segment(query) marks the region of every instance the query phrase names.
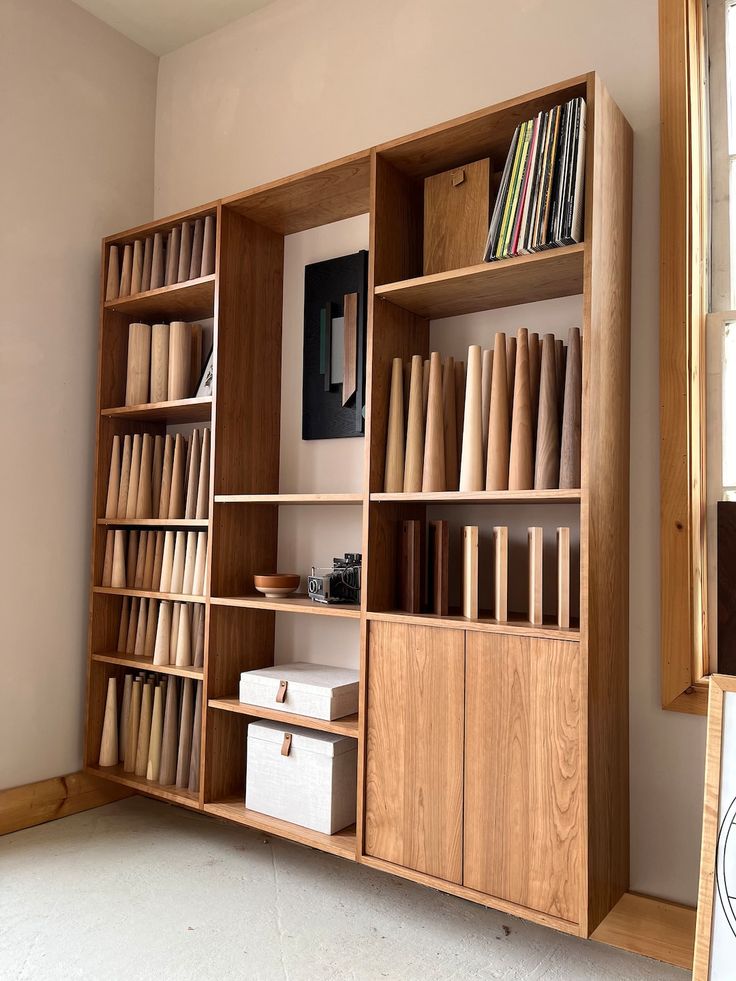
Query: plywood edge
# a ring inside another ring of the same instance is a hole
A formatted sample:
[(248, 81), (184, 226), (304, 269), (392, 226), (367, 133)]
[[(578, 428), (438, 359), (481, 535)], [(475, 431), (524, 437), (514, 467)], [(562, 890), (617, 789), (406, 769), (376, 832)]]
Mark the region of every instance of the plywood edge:
[(132, 790), (95, 777), (88, 773), (80, 771), (64, 776), (56, 777), (0, 791), (0, 836), (113, 802), (131, 795)]
[(592, 934), (593, 940), (688, 970), (692, 970), (695, 934), (696, 912), (695, 908), (635, 893), (628, 892), (624, 895)]

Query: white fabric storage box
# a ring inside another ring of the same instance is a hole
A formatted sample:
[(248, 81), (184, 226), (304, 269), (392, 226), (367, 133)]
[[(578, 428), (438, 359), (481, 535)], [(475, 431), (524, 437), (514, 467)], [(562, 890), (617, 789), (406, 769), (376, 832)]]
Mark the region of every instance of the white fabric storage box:
[(239, 698), (241, 702), (325, 720), (335, 720), (358, 712), (359, 674), (357, 670), (299, 662), (252, 670), (241, 674)]
[[(356, 815), (357, 761), (357, 740), (348, 737), (314, 731), (300, 727), (289, 727), (275, 721), (259, 721), (248, 724), (245, 807), (325, 834), (333, 834), (354, 823)], [(285, 738), (289, 735), (290, 745), (285, 747)]]

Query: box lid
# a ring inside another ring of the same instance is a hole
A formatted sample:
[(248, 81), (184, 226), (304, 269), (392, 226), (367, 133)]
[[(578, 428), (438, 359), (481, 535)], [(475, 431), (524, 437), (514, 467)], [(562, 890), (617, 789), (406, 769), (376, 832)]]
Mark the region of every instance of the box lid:
[(323, 695), (328, 698), (357, 691), (359, 680), (359, 672), (353, 669), (301, 662), (295, 662), (252, 670), (241, 674), (241, 679), (254, 684), (261, 685), (266, 689), (275, 693), (281, 680), (287, 681), (289, 690), (293, 692), (306, 692)]
[(326, 756), (335, 757), (357, 749), (357, 742), (353, 738), (337, 734), (320, 732), (297, 726), (289, 726), (277, 721), (260, 720), (248, 724), (248, 738), (261, 740), (279, 745), (283, 742), (283, 738), (286, 733), (291, 734), (293, 748)]

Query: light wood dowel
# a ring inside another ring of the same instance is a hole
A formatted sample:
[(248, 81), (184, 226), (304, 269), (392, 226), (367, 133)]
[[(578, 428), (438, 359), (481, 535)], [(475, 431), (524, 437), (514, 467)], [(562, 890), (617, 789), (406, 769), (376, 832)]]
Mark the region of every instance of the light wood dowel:
[(206, 276), (214, 274), (215, 270), (215, 220), (214, 216), (206, 216), (204, 226), (201, 275)]
[(108, 480), (108, 486), (105, 513), (105, 518), (113, 518), (117, 517), (117, 508), (120, 488), (121, 468), (121, 440), (119, 435), (114, 435), (112, 443), (111, 458)]
[(171, 492), (173, 473), (175, 442), (175, 437), (169, 434), (165, 436), (163, 455), (162, 473), (160, 493), (158, 517), (163, 518), (168, 518), (171, 498)]
[(447, 490), (457, 490), (459, 479), (459, 446), (457, 440), (457, 421), (454, 358), (448, 357), (443, 366), (443, 403), (445, 470), (445, 481)]
[(169, 518), (180, 518), (184, 517), (185, 473), (185, 468), (187, 449), (186, 440), (182, 434), (176, 434), (174, 442), (174, 449), (168, 515)]
[(192, 595), (203, 595), (205, 591), (206, 569), (207, 541), (207, 532), (199, 532), (197, 535), (197, 546), (195, 558), (195, 568)]
[(196, 684), (196, 690), (192, 737), (191, 755), (188, 786), (189, 792), (198, 793), (199, 787), (201, 752), (202, 718), (202, 702), (203, 684), (199, 680)]
[(205, 427), (202, 431), (202, 444), (200, 458), (200, 467), (198, 479), (196, 509), (195, 517), (198, 519), (206, 519), (209, 515), (209, 484), (211, 447), (210, 442), (210, 429)]
[(186, 603), (182, 603), (179, 612), (179, 622), (175, 660), (175, 664), (179, 666), (191, 666), (192, 662), (191, 611), (191, 605)]
[(457, 427), (457, 441), (458, 451), (460, 454), (462, 447), (464, 422), (465, 394), (466, 377), (465, 364), (463, 361), (455, 361), (456, 405)]
[(423, 364), (421, 355), (414, 355), (411, 360), (407, 422), (405, 465), (403, 488), (404, 492), (420, 492), (422, 488), (422, 477), (424, 445)]
[(559, 487), (564, 488), (579, 488), (581, 483), (581, 414), (582, 380), (581, 343), (579, 327), (571, 327), (568, 338), (564, 403), (562, 426), (560, 470)]
[(178, 686), (176, 677), (169, 677), (167, 681), (161, 756), (159, 778), (159, 782), (163, 785), (170, 785), (174, 783), (176, 778), (178, 719), (179, 714), (178, 701)]
[(135, 769), (139, 728), (142, 693), (142, 682), (136, 678), (133, 682), (132, 686), (125, 752), (123, 767), (124, 771), (133, 773)]
[(135, 774), (142, 777), (146, 776), (150, 742), (150, 737), (152, 721), (153, 697), (154, 683), (149, 681), (144, 684), (142, 690), (139, 730), (136, 751)]
[(177, 282), (181, 237), (181, 226), (175, 226), (170, 231), (167, 242), (166, 255), (166, 263), (165, 286), (173, 285)]
[(125, 752), (126, 752), (132, 690), (133, 674), (126, 674), (124, 679), (123, 688), (123, 693), (119, 721), (118, 762), (124, 762)]
[(165, 538), (165, 533), (158, 530), (155, 534), (155, 543), (153, 572), (151, 582), (151, 589), (155, 591), (160, 591), (160, 585), (162, 574), (163, 559)]
[(159, 604), (157, 628), (154, 647), (153, 662), (154, 665), (169, 665), (169, 660), (170, 642), (172, 618), (172, 603), (169, 601), (161, 601)]
[(497, 526), (493, 528), (494, 550), (494, 617), (499, 622), (506, 622), (508, 618), (508, 526)]
[(168, 400), (178, 400), (188, 398), (191, 393), (190, 387), (191, 383), (190, 373), (191, 369), (191, 349), (192, 333), (190, 324), (182, 321), (172, 321), (169, 331)]
[(478, 558), (479, 530), (477, 526), (463, 526), (463, 616), (469, 619), (478, 619)]
[(164, 690), (159, 683), (154, 690), (149, 746), (146, 774), (146, 779), (158, 782), (159, 778), (161, 754), (161, 748), (163, 733), (163, 700)]
[(153, 245), (153, 252), (150, 289), (159, 289), (165, 285), (165, 257), (164, 238), (163, 233), (159, 232), (154, 234)]
[(151, 332), (150, 325), (142, 323), (131, 323), (129, 327), (127, 359), (127, 368), (125, 405), (137, 405), (148, 402), (149, 393)]
[(129, 296), (131, 291), (132, 269), (132, 244), (126, 244), (123, 249), (123, 253), (119, 293), (119, 297), (125, 297)]
[(103, 561), (103, 568), (101, 580), (102, 587), (110, 587), (112, 584), (112, 577), (114, 546), (114, 532), (111, 530), (107, 530), (105, 538), (105, 547)]
[(151, 288), (151, 279), (153, 255), (153, 237), (150, 236), (145, 238), (144, 245), (143, 264), (141, 284), (141, 292), (148, 292)]
[(99, 765), (105, 767), (117, 765), (119, 761), (118, 738), (117, 697), (117, 685), (115, 677), (109, 677), (108, 682), (99, 757)]
[(442, 366), (441, 357), (438, 352), (432, 352), (430, 361), (429, 387), (427, 404), (422, 491), (446, 491), (442, 386)]
[(109, 249), (108, 264), (105, 299), (108, 301), (118, 298), (120, 285), (120, 263), (118, 246), (112, 244)]
[(506, 334), (499, 332), (495, 335), (489, 422), (488, 445), (486, 467), (486, 490), (506, 490), (508, 486), (509, 458), (509, 422), (506, 355)]
[(533, 446), (537, 431), (538, 420), (541, 356), (540, 338), (538, 333), (530, 332), (528, 337), (530, 388), (531, 421)]
[(180, 250), (177, 277), (177, 282), (183, 282), (188, 279), (192, 253), (192, 227), (190, 223), (186, 221), (182, 223), (181, 230)]
[(126, 518), (136, 518), (138, 493), (140, 481), (141, 464), (142, 444), (142, 439), (140, 433), (133, 434), (129, 484), (126, 508)]
[(483, 471), (482, 430), (482, 376), (481, 347), (473, 344), (468, 350), (468, 354), (461, 465), (459, 491), (476, 491), (483, 490), (485, 486), (485, 475)]
[(182, 587), (182, 593), (187, 594), (193, 594), (194, 579), (196, 559), (197, 533), (193, 531), (187, 532), (184, 568)]
[(148, 433), (143, 433), (142, 440), (139, 482), (136, 509), (136, 517), (145, 518), (152, 516), (153, 447), (154, 441), (152, 436)]
[(123, 439), (123, 444), (117, 510), (117, 518), (126, 518), (127, 502), (129, 488), (132, 446), (132, 435), (125, 435)]
[(569, 629), (570, 624), (570, 527), (557, 527), (557, 624), (562, 629)]
[(529, 527), (528, 533), (529, 569), (528, 573), (529, 579), (529, 597), (528, 602), (530, 623), (540, 626), (543, 622), (543, 529), (539, 527)]
[(118, 638), (116, 650), (121, 653), (125, 651), (130, 611), (130, 597), (126, 596), (122, 598)]
[(169, 329), (168, 324), (160, 323), (152, 325), (151, 353), (150, 401), (155, 402), (167, 401), (168, 397)]
[(526, 328), (520, 328), (517, 333), (515, 379), (512, 419), (509, 471), (509, 490), (527, 490), (533, 488), (533, 454), (532, 443), (529, 364), (527, 339), (528, 335)]
[(559, 427), (557, 411), (556, 366), (555, 339), (552, 334), (546, 334), (542, 343), (540, 388), (536, 448), (535, 473), (534, 485), (536, 489), (544, 489), (557, 488), (559, 481), (559, 466), (560, 454)]
[(196, 604), (193, 613), (193, 626), (192, 630), (193, 640), (193, 667), (203, 667), (204, 661), (205, 616), (205, 607), (200, 604)]
[(192, 432), (189, 442), (190, 450), (188, 466), (186, 499), (185, 504), (185, 518), (192, 519), (196, 517), (198, 487), (201, 458), (201, 439), (199, 430), (195, 428)]
[(133, 244), (132, 271), (131, 276), (131, 295), (135, 295), (141, 292), (142, 288), (143, 266), (143, 244), (142, 240), (136, 240)]
[(491, 388), (492, 384), (493, 364), (493, 349), (484, 349), (482, 353), (482, 380), (481, 387), (482, 397), (481, 406), (482, 428), (482, 438), (483, 442), (482, 451), (483, 455), (482, 460), (487, 462), (488, 443), (490, 416)]
[(191, 256), (188, 278), (192, 280), (201, 276), (203, 248), (204, 224), (203, 219), (199, 218), (194, 223)]
[(126, 548), (127, 544), (125, 531), (115, 529), (114, 538), (113, 557), (111, 579), (111, 587), (116, 588), (125, 588), (126, 584)]
[(392, 364), (389, 404), (384, 485), (384, 491), (392, 493), (401, 492), (403, 488), (404, 453), (403, 384), (403, 366), (400, 358), (394, 358)]
[(508, 408), (509, 406), (509, 423), (511, 423), (513, 412), (513, 403), (515, 386), (517, 342), (514, 336), (510, 335), (506, 337), (506, 356), (507, 378)]

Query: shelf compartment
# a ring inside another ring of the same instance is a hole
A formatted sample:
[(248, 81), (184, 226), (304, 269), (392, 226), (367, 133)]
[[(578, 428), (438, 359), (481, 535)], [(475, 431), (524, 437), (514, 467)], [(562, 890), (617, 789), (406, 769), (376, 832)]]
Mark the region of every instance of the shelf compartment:
[(214, 313), (215, 274), (128, 296), (106, 301), (104, 307), (105, 311), (113, 311), (128, 315), (133, 314), (143, 316), (190, 320), (212, 317)]
[(302, 593), (281, 598), (270, 598), (263, 596), (247, 596), (213, 597), (210, 602), (214, 605), (243, 607), (278, 612), (284, 612), (302, 614), (321, 615), (359, 619), (360, 615), (360, 606), (352, 604), (343, 604), (325, 605), (313, 602), (310, 598)]
[(95, 586), (92, 591), (97, 594), (120, 596), (126, 596), (155, 599), (169, 600), (177, 602), (183, 602), (206, 603), (205, 596), (160, 592), (156, 591), (109, 587)]
[(279, 711), (271, 708), (241, 702), (236, 698), (209, 699), (208, 704), (210, 708), (254, 717), (274, 720), (282, 722), (286, 725), (294, 725), (358, 739), (358, 715), (356, 714), (333, 720), (326, 720), (307, 717), (297, 714)]
[(245, 808), (243, 798), (234, 796), (217, 802), (204, 804), (204, 811), (236, 823), (280, 837), (351, 860), (355, 861), (357, 847), (356, 830), (354, 825), (335, 834), (328, 835)]
[(419, 316), (429, 319), (438, 319), (583, 293), (585, 245), (581, 243), (536, 253), (392, 283), (376, 287), (374, 295)]
[(458, 504), (464, 505), (477, 504), (504, 504), (571, 503), (581, 502), (581, 489), (550, 489), (548, 490), (494, 491), (464, 492), (456, 491), (401, 493), (371, 493), (370, 502), (383, 503)]
[(97, 518), (97, 524), (101, 526), (118, 527), (176, 529), (198, 529), (207, 530), (209, 523), (208, 519), (144, 518)]
[(203, 680), (203, 669), (199, 668), (170, 665), (154, 665), (152, 658), (142, 657), (135, 657), (126, 653), (112, 652), (102, 652), (92, 654), (92, 661), (112, 664), (135, 669), (140, 669), (156, 673), (172, 675), (199, 680)]
[(129, 787), (139, 792), (173, 803), (200, 810), (199, 795), (191, 792), (189, 790), (172, 786), (165, 786), (128, 772), (124, 772), (122, 763), (112, 767), (102, 767), (95, 764), (91, 764), (86, 767), (86, 771), (95, 775)]
[(361, 506), (364, 499), (362, 493), (318, 493), (316, 494), (272, 494), (250, 495), (246, 494), (220, 495), (215, 495), (215, 503), (266, 503), (280, 505), (348, 505)]
[(559, 628), (551, 618), (545, 618), (545, 623), (541, 625), (533, 625), (521, 615), (510, 614), (512, 619), (506, 622), (498, 622), (490, 615), (490, 611), (480, 611), (479, 619), (468, 619), (450, 609), (451, 613), (446, 616), (431, 614), (412, 614), (399, 610), (367, 613), (367, 620), (427, 626), (445, 627), (470, 631), (529, 636), (551, 640), (563, 640), (580, 643), (581, 635), (578, 626), (567, 629)]
[(110, 418), (151, 422), (180, 423), (209, 421), (212, 413), (212, 396), (206, 396), (186, 399), (150, 403), (101, 409), (101, 415)]

